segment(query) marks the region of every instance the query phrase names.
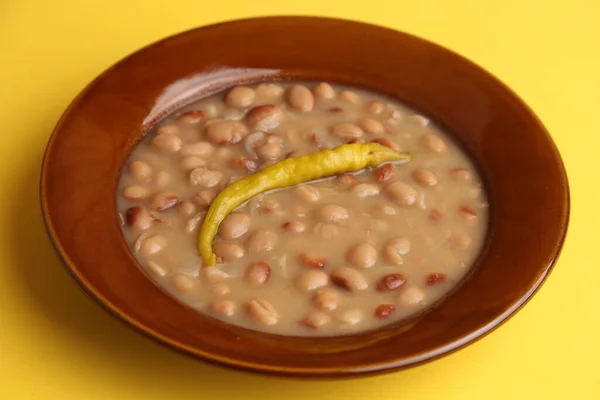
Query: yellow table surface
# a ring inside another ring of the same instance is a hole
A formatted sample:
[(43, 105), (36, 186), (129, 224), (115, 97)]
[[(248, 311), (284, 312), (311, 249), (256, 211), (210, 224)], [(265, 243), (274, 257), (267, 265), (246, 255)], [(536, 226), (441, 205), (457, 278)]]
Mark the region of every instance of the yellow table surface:
[[(0, 206), (0, 378), (0, 399), (122, 400), (141, 399), (362, 399), (369, 395), (379, 399), (527, 399), (537, 395), (545, 399), (600, 399), (600, 296), (600, 231), (598, 178), (600, 171), (600, 2), (596, 0), (547, 1), (425, 0), (371, 0), (360, 2), (329, 0), (271, 1), (172, 1), (0, 0)], [(258, 376), (217, 368), (177, 354), (130, 330), (108, 314), (82, 292), (56, 259), (43, 228), (38, 200), (38, 182), (41, 158), (52, 128), (66, 106), (91, 79), (125, 55), (164, 36), (204, 24), (235, 18), (279, 14), (302, 14), (335, 16), (366, 21), (408, 31), (446, 46), (470, 58), (499, 77), (524, 98), (547, 125), (562, 153), (571, 182), (572, 208), (569, 235), (558, 265), (540, 292), (521, 312), (492, 334), (462, 351), (423, 366), (379, 377), (331, 382), (296, 381)]]

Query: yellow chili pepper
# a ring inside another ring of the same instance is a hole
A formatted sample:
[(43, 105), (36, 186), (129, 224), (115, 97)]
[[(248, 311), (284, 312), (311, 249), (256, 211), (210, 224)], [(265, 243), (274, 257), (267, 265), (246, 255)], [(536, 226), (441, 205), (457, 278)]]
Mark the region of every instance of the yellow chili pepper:
[(287, 187), (326, 177), (349, 172), (355, 172), (368, 167), (373, 167), (385, 162), (410, 160), (411, 155), (407, 153), (401, 153), (378, 143), (368, 143), (366, 144), (346, 144), (330, 149), (297, 157), (289, 158), (269, 166), (254, 174), (246, 176), (234, 182), (221, 191), (212, 203), (205, 217), (199, 233), (199, 251), (205, 266), (214, 266), (216, 262), (216, 256), (212, 250), (212, 244), (220, 224), (226, 215), (246, 201), (259, 194), (270, 190)]

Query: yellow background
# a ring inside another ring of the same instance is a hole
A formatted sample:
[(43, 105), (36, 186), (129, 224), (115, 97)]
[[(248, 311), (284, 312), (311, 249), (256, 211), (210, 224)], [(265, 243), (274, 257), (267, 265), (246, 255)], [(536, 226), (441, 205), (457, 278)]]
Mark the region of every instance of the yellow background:
[[(600, 202), (597, 179), (600, 174), (600, 4), (598, 0), (547, 1), (543, 0), (429, 0), (369, 0), (360, 2), (325, 0), (269, 1), (254, 0), (178, 1), (167, 2), (107, 0), (97, 1), (66, 1), (0, 0), (0, 245), (0, 399), (123, 400), (150, 399), (363, 399), (370, 395), (378, 399), (527, 399), (537, 395), (546, 399), (600, 399), (600, 299)], [(206, 365), (172, 352), (137, 334), (108, 315), (79, 289), (61, 266), (52, 251), (42, 225), (37, 191), (40, 162), (49, 134), (62, 111), (83, 86), (110, 65), (131, 52), (166, 35), (221, 20), (269, 14), (318, 14), (358, 19), (404, 30), (440, 43), (474, 60), (506, 82), (530, 104), (549, 128), (563, 156), (571, 182), (572, 206), (570, 232), (559, 263), (540, 293), (519, 314), (494, 333), (470, 347), (438, 361), (413, 369), (375, 378), (329, 382), (303, 382), (249, 375)]]

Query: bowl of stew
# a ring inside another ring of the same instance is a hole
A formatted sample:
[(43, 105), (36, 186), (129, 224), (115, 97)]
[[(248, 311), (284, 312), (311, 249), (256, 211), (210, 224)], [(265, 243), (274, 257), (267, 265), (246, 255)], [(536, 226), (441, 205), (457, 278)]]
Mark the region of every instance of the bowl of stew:
[[(448, 354), (487, 334), (515, 313), (539, 288), (555, 264), (567, 230), (569, 210), (568, 184), (561, 158), (548, 132), (529, 108), (501, 82), (463, 57), (416, 37), (377, 26), (335, 19), (304, 17), (271, 17), (234, 21), (195, 29), (157, 42), (125, 58), (91, 82), (71, 104), (55, 128), (46, 151), (41, 175), (41, 200), (46, 226), (56, 251), (71, 274), (91, 296), (132, 327), (158, 341), (200, 359), (254, 372), (294, 376), (352, 376), (399, 370)], [(403, 157), (369, 164), (370, 157), (382, 149)], [(212, 266), (201, 253), (203, 241), (217, 262)], [(241, 199), (223, 213), (218, 208), (236, 196)], [(214, 237), (205, 234), (212, 223), (216, 229)]]

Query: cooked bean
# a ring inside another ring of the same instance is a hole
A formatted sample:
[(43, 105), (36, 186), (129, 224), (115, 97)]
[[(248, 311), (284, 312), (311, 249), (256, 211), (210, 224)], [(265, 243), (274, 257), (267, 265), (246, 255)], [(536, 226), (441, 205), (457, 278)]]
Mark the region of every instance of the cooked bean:
[(195, 214), (197, 210), (195, 206), (192, 202), (186, 201), (180, 203), (178, 209), (179, 213), (185, 217), (189, 217)]
[(211, 189), (206, 189), (198, 192), (196, 196), (194, 197), (194, 201), (199, 205), (203, 207), (207, 207), (211, 205), (217, 194), (215, 190)]
[(300, 218), (302, 218), (306, 216), (307, 215), (307, 211), (305, 207), (300, 205), (294, 205), (292, 208), (292, 214), (297, 217)]
[(184, 170), (186, 171), (190, 171), (196, 168), (205, 167), (208, 163), (203, 159), (199, 157), (195, 156), (189, 156), (181, 159), (180, 163), (180, 167)]
[(283, 224), (283, 226), (284, 230), (288, 232), (299, 233), (301, 233), (305, 231), (305, 225), (303, 222), (299, 221), (289, 221)]
[(326, 239), (331, 239), (339, 236), (340, 232), (340, 227), (336, 225), (330, 223), (326, 223), (318, 222), (313, 229), (313, 234), (320, 236)]
[(256, 208), (257, 208), (260, 213), (264, 213), (268, 214), (273, 213), (280, 209), (280, 203), (275, 200), (266, 198), (262, 198), (258, 203)]
[(393, 182), (385, 187), (386, 193), (398, 204), (404, 206), (408, 206), (413, 205), (416, 201), (417, 196), (417, 192), (414, 188), (407, 184), (402, 182)]
[(352, 189), (353, 193), (359, 197), (368, 197), (377, 195), (380, 191), (379, 187), (375, 185), (367, 183), (361, 183), (357, 185)]
[(399, 110), (389, 104), (388, 104), (386, 108), (387, 108), (387, 113), (386, 123), (389, 125), (398, 125), (399, 121), (403, 118), (403, 113)]
[(231, 287), (227, 284), (222, 282), (218, 282), (213, 284), (212, 283), (210, 290), (211, 294), (217, 297), (224, 296), (230, 293), (231, 291)]
[(185, 226), (185, 232), (188, 233), (193, 233), (199, 225), (202, 220), (204, 216), (204, 215), (203, 211), (202, 213), (198, 213), (194, 216), (188, 220)]
[(329, 282), (329, 278), (327, 274), (321, 270), (317, 269), (309, 269), (304, 271), (296, 278), (295, 283), (297, 289), (304, 292), (310, 291), (326, 286)]
[(445, 217), (444, 213), (439, 210), (440, 209), (435, 208), (431, 208), (429, 211), (428, 215), (428, 219), (431, 221), (435, 222), (439, 222), (443, 220)]
[(205, 167), (200, 167), (192, 170), (189, 175), (190, 183), (193, 185), (201, 186), (207, 188), (211, 188), (219, 184), (223, 177), (223, 175), (221, 172)]
[(237, 121), (242, 119), (244, 115), (244, 110), (242, 109), (224, 108), (222, 115), (223, 120), (233, 121)]
[(393, 165), (389, 164), (385, 164), (376, 168), (373, 173), (375, 179), (378, 183), (382, 183), (387, 182), (395, 178), (395, 169)]
[(447, 275), (443, 273), (430, 273), (426, 278), (426, 284), (431, 286), (434, 285), (438, 284), (445, 281), (447, 279)]
[(436, 153), (440, 153), (444, 152), (447, 148), (445, 141), (440, 137), (434, 134), (427, 134), (422, 137), (421, 142), (424, 147), (430, 151)]
[(295, 195), (299, 197), (306, 202), (313, 203), (318, 201), (320, 197), (320, 193), (318, 189), (313, 186), (309, 185), (302, 185), (295, 188), (294, 191)]
[(161, 277), (165, 276), (167, 273), (166, 269), (157, 263), (151, 260), (147, 260), (147, 266), (150, 272), (155, 275)]
[(352, 91), (348, 90), (342, 90), (339, 95), (339, 97), (341, 100), (356, 104), (358, 104), (361, 100), (361, 96), (356, 93)]
[(376, 135), (380, 135), (385, 133), (385, 129), (382, 123), (373, 118), (365, 117), (359, 120), (358, 124), (361, 129), (368, 134)]
[(406, 306), (412, 306), (416, 305), (420, 303), (424, 300), (425, 296), (423, 292), (419, 289), (415, 287), (410, 287), (408, 288), (403, 288), (400, 293), (398, 297), (398, 301), (401, 305)]
[(413, 179), (422, 186), (434, 186), (438, 184), (438, 179), (436, 175), (432, 172), (428, 170), (422, 169), (415, 169), (412, 174)]
[(152, 175), (152, 169), (149, 164), (143, 161), (134, 161), (129, 164), (129, 170), (132, 177), (138, 181), (143, 182), (150, 182)]
[(275, 308), (267, 301), (263, 299), (255, 299), (247, 302), (247, 311), (252, 319), (256, 322), (268, 326), (276, 324), (279, 320), (279, 316)]
[(184, 113), (177, 118), (177, 122), (183, 125), (194, 125), (198, 124), (206, 119), (206, 114), (201, 110), (195, 110), (193, 111), (189, 111)]
[(201, 268), (200, 273), (204, 279), (208, 282), (216, 283), (217, 282), (221, 282), (225, 279), (229, 278), (231, 276), (219, 268), (219, 266), (215, 266), (208, 268)]
[(127, 199), (131, 201), (137, 201), (145, 199), (150, 195), (150, 190), (146, 187), (139, 185), (135, 184), (125, 187), (123, 190), (123, 196)]
[(396, 209), (391, 205), (384, 203), (379, 203), (374, 206), (374, 207), (373, 211), (375, 215), (380, 216), (396, 215), (397, 213)]
[(347, 254), (347, 260), (354, 266), (362, 268), (370, 268), (376, 263), (378, 256), (377, 250), (370, 244), (366, 243), (362, 243), (352, 247)]
[(351, 188), (358, 184), (360, 181), (355, 175), (347, 173), (341, 175), (336, 178), (336, 182), (345, 188)]
[(147, 237), (142, 243), (140, 250), (143, 256), (148, 257), (155, 255), (164, 250), (167, 245), (167, 240), (163, 235), (158, 234)]
[(214, 150), (214, 154), (216, 159), (223, 161), (230, 161), (233, 157), (232, 151), (228, 148), (223, 147), (219, 147)]
[(338, 319), (343, 322), (350, 325), (356, 325), (362, 321), (363, 317), (363, 312), (359, 309), (347, 309), (349, 310), (345, 310), (338, 315)]
[(248, 249), (249, 253), (255, 253), (271, 251), (275, 246), (277, 242), (277, 234), (269, 230), (265, 229), (260, 229), (251, 234), (246, 244)]
[(213, 247), (213, 250), (217, 257), (221, 259), (223, 262), (227, 262), (235, 260), (240, 258), (244, 256), (244, 249), (236, 244), (232, 243), (225, 242), (216, 243)]
[(271, 99), (279, 97), (284, 93), (284, 89), (280, 86), (272, 83), (262, 83), (257, 86), (255, 90), (257, 96), (264, 98)]
[(450, 171), (450, 175), (454, 180), (461, 181), (467, 181), (471, 179), (472, 177), (472, 173), (468, 170), (464, 168), (455, 168)]
[(391, 304), (382, 304), (377, 307), (374, 312), (374, 316), (377, 318), (383, 319), (387, 318), (392, 315), (395, 311), (395, 306)]
[(250, 172), (254, 172), (258, 170), (258, 164), (257, 160), (254, 159), (249, 157), (240, 157), (232, 160), (233, 166), (237, 168), (245, 169), (245, 170)]
[(125, 217), (125, 221), (127, 225), (140, 230), (145, 230), (149, 228), (156, 219), (158, 218), (146, 209), (142, 207), (130, 207), (126, 212)]
[(363, 137), (363, 132), (361, 128), (356, 125), (349, 123), (341, 123), (332, 126), (329, 131), (332, 135), (340, 139), (347, 140), (357, 139)]
[(247, 122), (252, 129), (258, 131), (269, 131), (278, 127), (284, 118), (283, 110), (277, 105), (270, 104), (266, 105), (262, 105), (252, 108), (245, 117)]
[(251, 222), (251, 218), (246, 214), (238, 212), (234, 212), (227, 215), (221, 223), (218, 229), (219, 235), (227, 239), (236, 239), (244, 235), (248, 231)]
[(330, 84), (326, 83), (323, 82), (314, 87), (313, 90), (315, 97), (322, 99), (331, 99), (335, 97), (336, 93), (332, 86)]
[(296, 110), (305, 112), (312, 111), (315, 104), (315, 100), (313, 95), (311, 91), (307, 88), (303, 86), (299, 85), (294, 85), (288, 90), (287, 95), (287, 101), (290, 107)]
[(168, 125), (163, 125), (157, 128), (156, 132), (156, 136), (159, 136), (165, 134), (171, 135), (175, 135), (179, 134), (180, 130), (178, 126), (174, 124), (166, 124)]
[(230, 317), (234, 315), (236, 310), (236, 306), (234, 302), (230, 300), (219, 300), (214, 302), (211, 306), (213, 312), (224, 317)]
[(331, 322), (331, 317), (323, 312), (317, 311), (311, 313), (302, 319), (301, 322), (304, 325), (312, 329), (320, 329), (327, 325)]
[(374, 100), (373, 101), (369, 101), (367, 104), (367, 111), (371, 114), (375, 115), (379, 115), (382, 114), (385, 108), (384, 104), (378, 101)]
[(156, 195), (150, 202), (150, 208), (156, 211), (164, 211), (173, 207), (179, 203), (179, 199), (177, 195), (173, 193), (167, 192), (163, 192)]
[(472, 221), (476, 219), (477, 217), (477, 212), (470, 208), (465, 206), (462, 206), (459, 208), (460, 214), (465, 220)]
[(195, 286), (195, 282), (189, 277), (181, 274), (177, 274), (172, 277), (172, 282), (174, 289), (178, 292), (182, 294), (187, 294), (191, 292)]
[(151, 140), (151, 144), (155, 147), (162, 152), (167, 154), (174, 153), (178, 152), (181, 148), (182, 144), (182, 140), (178, 136), (170, 134), (161, 134), (156, 136)]
[(369, 285), (365, 277), (362, 273), (357, 270), (350, 267), (338, 267), (333, 270), (330, 275), (332, 283), (340, 287), (349, 291), (358, 291), (367, 289)]
[(375, 219), (373, 219), (368, 222), (368, 229), (372, 231), (379, 232), (384, 232), (388, 230), (389, 226), (389, 225), (386, 221)]
[(315, 306), (322, 310), (328, 311), (332, 311), (338, 308), (341, 301), (341, 297), (338, 291), (332, 288), (322, 288), (317, 291), (313, 296), (312, 301)]
[(455, 248), (459, 250), (464, 250), (471, 246), (472, 240), (471, 236), (470, 236), (464, 232), (460, 231), (453, 233), (450, 238), (451, 242), (454, 247)]
[(409, 239), (405, 237), (399, 237), (391, 240), (384, 246), (383, 253), (385, 260), (389, 263), (398, 265), (403, 263), (403, 256), (409, 253), (411, 247), (411, 243)]
[(298, 255), (303, 264), (304, 265), (310, 268), (324, 268), (327, 263), (327, 258), (320, 254), (313, 252), (305, 252)]
[(255, 94), (254, 90), (248, 87), (242, 86), (237, 86), (228, 91), (224, 99), (226, 105), (233, 108), (244, 108), (248, 107), (254, 103), (255, 99)]
[(214, 150), (214, 146), (207, 142), (197, 142), (188, 144), (182, 146), (180, 153), (181, 155), (186, 157), (189, 156), (193, 156), (204, 157), (210, 155)]
[(171, 175), (166, 171), (158, 171), (156, 175), (156, 177), (155, 182), (157, 187), (162, 188), (166, 187), (170, 182), (171, 180)]
[(259, 158), (264, 161), (273, 161), (277, 160), (281, 158), (283, 154), (283, 149), (279, 144), (273, 143), (267, 143), (257, 148), (256, 152)]
[(349, 218), (349, 214), (347, 209), (339, 205), (333, 204), (327, 204), (322, 206), (319, 211), (321, 218), (327, 221), (335, 221), (344, 220)]
[(271, 268), (268, 263), (262, 262), (254, 262), (249, 264), (246, 270), (245, 278), (246, 282), (252, 285), (257, 286), (266, 283), (271, 273)]
[(211, 104), (206, 104), (204, 107), (205, 115), (206, 113), (207, 118), (212, 119), (219, 117), (221, 113), (222, 109), (222, 105), (219, 103), (209, 103)]
[(206, 136), (210, 141), (212, 143), (216, 145), (220, 145), (237, 143), (248, 135), (248, 130), (245, 125), (237, 121), (218, 121), (209, 125), (206, 129)]
[(388, 147), (397, 151), (401, 151), (400, 146), (394, 142), (386, 138), (376, 138), (369, 141), (372, 143), (378, 143), (384, 146)]
[(406, 282), (406, 278), (401, 274), (397, 273), (388, 274), (383, 276), (379, 281), (376, 288), (380, 291), (384, 291), (395, 290), (401, 287)]
[(352, 139), (346, 142), (348, 144), (365, 144), (366, 142), (367, 141), (363, 138), (360, 138), (356, 139)]

